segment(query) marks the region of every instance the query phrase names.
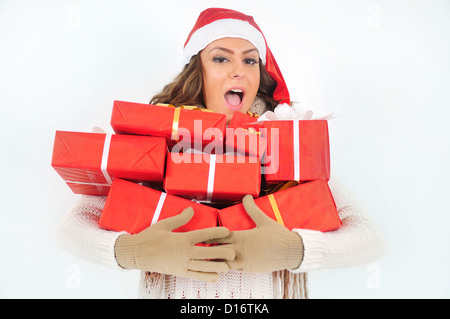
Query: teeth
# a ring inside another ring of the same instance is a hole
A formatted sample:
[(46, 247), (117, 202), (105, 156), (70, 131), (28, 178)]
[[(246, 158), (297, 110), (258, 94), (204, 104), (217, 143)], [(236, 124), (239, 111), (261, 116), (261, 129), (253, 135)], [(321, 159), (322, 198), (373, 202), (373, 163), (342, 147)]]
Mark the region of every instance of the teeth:
[(235, 93), (241, 93), (244, 92), (240, 89), (232, 89), (231, 91)]

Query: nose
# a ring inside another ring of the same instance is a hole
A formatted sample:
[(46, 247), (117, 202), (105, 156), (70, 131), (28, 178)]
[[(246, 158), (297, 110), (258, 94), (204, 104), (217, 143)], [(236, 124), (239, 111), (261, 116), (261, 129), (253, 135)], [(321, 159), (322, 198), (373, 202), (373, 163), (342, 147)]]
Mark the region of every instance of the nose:
[(230, 78), (235, 79), (241, 79), (245, 77), (244, 63), (243, 65), (242, 61), (237, 61), (233, 63), (232, 62), (230, 73)]

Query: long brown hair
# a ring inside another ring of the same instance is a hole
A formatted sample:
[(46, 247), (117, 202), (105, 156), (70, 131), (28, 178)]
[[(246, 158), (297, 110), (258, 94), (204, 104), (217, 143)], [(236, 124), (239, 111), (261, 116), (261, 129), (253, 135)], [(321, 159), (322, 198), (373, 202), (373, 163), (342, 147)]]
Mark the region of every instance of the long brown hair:
[[(186, 105), (205, 106), (203, 95), (203, 80), (201, 60), (199, 53), (191, 58), (190, 63), (186, 65), (174, 81), (166, 85), (161, 92), (152, 97), (150, 104), (164, 103), (176, 106)], [(256, 96), (260, 98), (265, 102), (268, 110), (273, 110), (278, 103), (278, 101), (273, 100), (273, 93), (277, 84), (270, 76), (263, 65), (261, 59), (259, 60), (260, 76), (260, 85)]]

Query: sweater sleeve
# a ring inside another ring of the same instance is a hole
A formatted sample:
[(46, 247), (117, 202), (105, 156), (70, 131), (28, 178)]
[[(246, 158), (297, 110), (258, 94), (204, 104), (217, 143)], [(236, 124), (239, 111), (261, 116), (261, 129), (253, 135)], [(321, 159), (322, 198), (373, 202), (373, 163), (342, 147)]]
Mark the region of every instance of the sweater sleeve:
[(342, 222), (342, 226), (336, 230), (328, 232), (322, 232), (303, 229), (294, 229), (293, 231), (299, 234), (302, 238), (304, 246), (304, 259), (299, 268), (291, 271), (294, 272), (304, 272), (322, 269), (326, 269), (355, 266), (372, 262), (381, 257), (384, 253), (386, 244), (383, 236), (373, 218), (370, 217), (362, 206), (344, 187), (336, 176), (332, 175), (329, 182), (330, 189), (333, 195), (338, 211), (339, 216)]
[(56, 237), (59, 246), (66, 251), (87, 261), (110, 266), (122, 269), (117, 263), (115, 258), (114, 247), (116, 239), (124, 232), (116, 232), (103, 229), (99, 227), (98, 222), (105, 203), (106, 197), (102, 196), (94, 196), (82, 195), (68, 212), (64, 215), (57, 228)]

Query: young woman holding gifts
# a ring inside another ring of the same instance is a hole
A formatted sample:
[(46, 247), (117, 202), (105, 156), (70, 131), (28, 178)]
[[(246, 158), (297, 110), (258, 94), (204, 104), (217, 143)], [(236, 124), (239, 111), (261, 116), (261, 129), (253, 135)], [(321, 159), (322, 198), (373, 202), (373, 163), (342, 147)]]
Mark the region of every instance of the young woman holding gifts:
[[(342, 223), (340, 228), (331, 232), (322, 232), (303, 229), (289, 230), (268, 217), (255, 204), (251, 196), (244, 197), (243, 202), (245, 209), (258, 227), (242, 231), (230, 231), (222, 227), (176, 234), (170, 231), (188, 222), (193, 212), (188, 207), (180, 215), (160, 221), (135, 235), (99, 229), (98, 223), (105, 201), (105, 197), (83, 195), (73, 208), (65, 215), (59, 227), (59, 241), (65, 249), (87, 260), (123, 269), (141, 269), (140, 297), (147, 298), (307, 298), (306, 273), (314, 270), (353, 266), (374, 261), (384, 253), (384, 242), (374, 222), (343, 187), (332, 173), (329, 183)], [(151, 104), (168, 103), (175, 105), (198, 105), (226, 115), (229, 122), (234, 112), (252, 112), (271, 119), (298, 119), (301, 115), (295, 105), (290, 105), (289, 93), (279, 68), (267, 44), (264, 36), (252, 17), (232, 10), (212, 8), (201, 13), (185, 44), (184, 51), (185, 67), (178, 77), (151, 100)], [(202, 241), (221, 242), (229, 244), (209, 247), (197, 247), (193, 244)]]

